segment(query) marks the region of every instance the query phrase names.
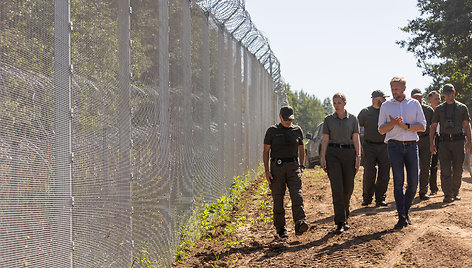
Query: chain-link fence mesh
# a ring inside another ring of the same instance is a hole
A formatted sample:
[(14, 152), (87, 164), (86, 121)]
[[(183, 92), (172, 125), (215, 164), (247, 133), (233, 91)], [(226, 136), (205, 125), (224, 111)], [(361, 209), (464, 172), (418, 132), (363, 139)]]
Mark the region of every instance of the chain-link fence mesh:
[(234, 177), (255, 169), (261, 160), (263, 135), (266, 128), (277, 120), (278, 108), (287, 101), (281, 89), (280, 65), (270, 49), (267, 39), (253, 25), (242, 1), (232, 0), (193, 1), (183, 0), (113, 0), (97, 1), (72, 0), (13, 0), (0, 2), (0, 178), (0, 267), (141, 267), (145, 262), (162, 266), (171, 264), (183, 227), (196, 205), (202, 202), (213, 202), (229, 191)]

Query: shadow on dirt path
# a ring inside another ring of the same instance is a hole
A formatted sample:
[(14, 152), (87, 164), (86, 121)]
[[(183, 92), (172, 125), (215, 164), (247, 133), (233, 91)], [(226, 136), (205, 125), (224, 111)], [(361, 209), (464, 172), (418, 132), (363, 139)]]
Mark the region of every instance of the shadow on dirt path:
[(397, 220), (391, 180), (387, 194), (388, 207), (361, 206), (362, 198), (362, 170), (356, 175), (354, 192), (351, 201), (351, 216), (349, 220), (351, 229), (340, 235), (334, 234), (333, 212), (330, 185), (325, 173), (319, 169), (309, 169), (304, 173), (303, 186), (304, 204), (310, 229), (304, 235), (296, 236), (291, 218), (291, 205), (286, 195), (286, 216), (289, 238), (281, 239), (277, 237), (271, 222), (271, 202), (265, 203), (260, 200), (271, 200), (270, 193), (259, 193), (258, 189), (266, 182), (260, 177), (241, 198), (240, 210), (235, 213), (233, 223), (243, 215), (246, 220), (233, 233), (217, 232), (219, 236), (199, 240), (194, 247), (190, 249), (188, 258), (173, 265), (177, 267), (362, 267), (472, 267), (472, 190), (472, 177), (464, 177), (461, 189), (462, 200), (447, 204), (442, 203), (443, 196), (441, 192), (426, 201), (414, 200), (410, 216), (414, 224), (398, 231), (392, 229)]

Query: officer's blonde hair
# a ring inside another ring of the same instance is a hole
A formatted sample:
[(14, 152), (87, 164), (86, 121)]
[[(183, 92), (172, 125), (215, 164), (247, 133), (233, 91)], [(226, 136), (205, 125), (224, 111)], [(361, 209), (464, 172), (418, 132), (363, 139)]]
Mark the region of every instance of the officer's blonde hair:
[(399, 83), (404, 87), (406, 85), (406, 81), (405, 78), (397, 76), (395, 76), (395, 78), (394, 76), (390, 82), (390, 86), (391, 85), (394, 83)]

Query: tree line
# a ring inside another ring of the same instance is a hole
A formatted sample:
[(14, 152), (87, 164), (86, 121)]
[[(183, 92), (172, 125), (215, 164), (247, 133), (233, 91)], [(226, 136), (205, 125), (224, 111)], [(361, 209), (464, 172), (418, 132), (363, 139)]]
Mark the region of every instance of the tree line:
[(295, 116), (294, 123), (300, 126), (305, 133), (312, 133), (315, 129), (323, 120), (326, 115), (334, 112), (333, 106), (330, 98), (326, 98), (322, 101), (314, 95), (310, 95), (302, 90), (297, 92), (291, 90), (290, 84), (284, 84), (284, 88), (287, 96), (288, 103), (293, 107)]
[[(456, 90), (456, 99), (472, 108), (472, 0), (417, 0), (417, 6), (420, 12), (420, 16), (409, 21), (401, 30), (411, 35), (408, 39), (396, 41), (399, 46), (414, 54), (417, 59), (417, 66), (423, 70), (423, 74), (429, 76), (433, 79), (432, 83), (425, 89), (426, 93), (435, 90), (440, 91), (445, 83), (452, 83)], [(302, 90), (298, 92), (292, 92), (289, 84), (285, 84), (289, 104), (293, 106), (295, 114), (295, 124), (300, 125), (305, 132), (311, 132), (323, 119), (325, 115), (333, 112), (330, 97), (320, 101), (316, 96), (308, 94)]]
[(409, 52), (413, 53), (417, 59), (417, 66), (423, 69), (423, 74), (433, 78), (433, 83), (425, 90), (428, 92), (434, 90), (440, 90), (445, 83), (451, 83), (455, 86), (457, 94), (457, 99), (470, 107), (472, 104), (472, 1), (468, 0), (418, 0), (417, 6), (420, 12), (420, 16), (410, 21), (402, 30), (411, 36), (406, 40), (401, 40), (397, 42), (402, 48), (406, 48)]

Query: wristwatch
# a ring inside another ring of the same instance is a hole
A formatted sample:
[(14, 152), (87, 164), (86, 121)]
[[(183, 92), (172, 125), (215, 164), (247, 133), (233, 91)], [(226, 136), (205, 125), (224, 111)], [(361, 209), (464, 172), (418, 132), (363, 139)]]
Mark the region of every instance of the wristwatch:
[(358, 155), (357, 156), (357, 157), (361, 157), (363, 155), (360, 154)]
[(407, 129), (410, 129), (410, 124), (408, 123), (406, 123), (407, 127)]
[(307, 168), (303, 165), (299, 165), (300, 168), (304, 169)]

